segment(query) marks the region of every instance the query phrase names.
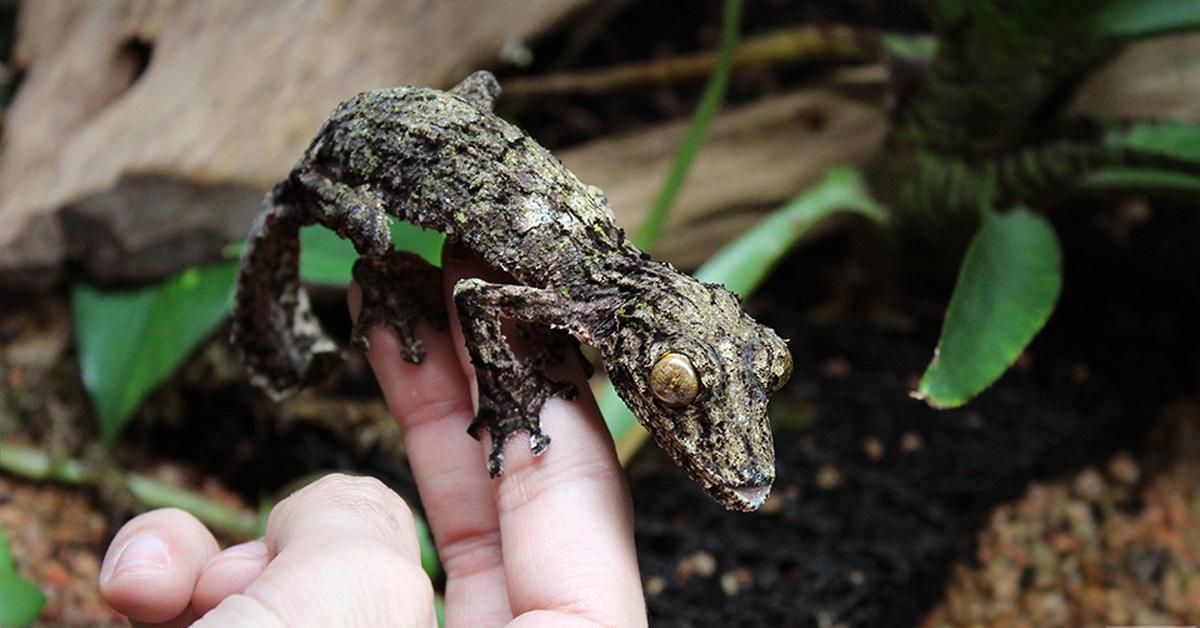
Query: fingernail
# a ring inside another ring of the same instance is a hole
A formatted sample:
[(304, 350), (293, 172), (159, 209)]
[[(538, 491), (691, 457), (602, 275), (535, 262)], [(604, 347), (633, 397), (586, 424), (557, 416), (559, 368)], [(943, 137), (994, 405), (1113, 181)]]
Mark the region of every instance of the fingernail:
[(100, 578), (105, 581), (124, 573), (139, 573), (149, 575), (163, 572), (168, 568), (170, 561), (169, 551), (166, 543), (158, 536), (149, 532), (144, 532), (137, 535), (126, 544), (115, 559), (105, 566), (105, 571)]
[(261, 560), (267, 557), (268, 551), (267, 545), (262, 540), (254, 540), (229, 547), (220, 554), (224, 556), (237, 559)]

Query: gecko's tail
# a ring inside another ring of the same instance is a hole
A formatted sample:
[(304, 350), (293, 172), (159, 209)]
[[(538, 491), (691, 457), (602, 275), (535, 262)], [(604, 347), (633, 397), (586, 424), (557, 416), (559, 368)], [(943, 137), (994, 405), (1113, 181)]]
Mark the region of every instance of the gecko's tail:
[(243, 251), (232, 317), (231, 343), (240, 349), (252, 383), (277, 400), (290, 394), (306, 383), (321, 378), (340, 358), (339, 348), (324, 332), (311, 310), (308, 295), (300, 283), (299, 268), (300, 245), (299, 229), (310, 222), (299, 209), (285, 199), (286, 182), (275, 187), (266, 197), (263, 211), (251, 228)]

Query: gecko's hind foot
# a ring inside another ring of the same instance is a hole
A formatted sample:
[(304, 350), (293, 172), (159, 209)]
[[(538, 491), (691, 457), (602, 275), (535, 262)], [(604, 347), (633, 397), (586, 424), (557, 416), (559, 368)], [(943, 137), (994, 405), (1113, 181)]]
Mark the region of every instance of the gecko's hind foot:
[(395, 251), (391, 251), (381, 258), (361, 258), (354, 264), (353, 275), (362, 292), (362, 308), (352, 330), (351, 343), (365, 352), (369, 345), (367, 334), (372, 327), (383, 325), (394, 331), (399, 341), (403, 360), (412, 363), (421, 363), (425, 356), (424, 346), (416, 334), (417, 323), (423, 318), (439, 328), (445, 324), (445, 314), (442, 301), (435, 296), (439, 287), (439, 271), (419, 258)]

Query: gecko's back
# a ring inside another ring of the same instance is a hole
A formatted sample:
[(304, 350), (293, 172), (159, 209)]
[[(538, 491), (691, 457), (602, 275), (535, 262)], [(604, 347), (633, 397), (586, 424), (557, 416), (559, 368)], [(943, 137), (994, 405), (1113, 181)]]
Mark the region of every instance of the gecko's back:
[(352, 186), (367, 186), (380, 194), (383, 209), (394, 216), (443, 233), (526, 284), (539, 286), (575, 280), (562, 274), (594, 271), (624, 250), (623, 239), (603, 198), (579, 181), (552, 154), (515, 127), (464, 96), (424, 88), (408, 87), (365, 92), (337, 107), (295, 169), (311, 169)]

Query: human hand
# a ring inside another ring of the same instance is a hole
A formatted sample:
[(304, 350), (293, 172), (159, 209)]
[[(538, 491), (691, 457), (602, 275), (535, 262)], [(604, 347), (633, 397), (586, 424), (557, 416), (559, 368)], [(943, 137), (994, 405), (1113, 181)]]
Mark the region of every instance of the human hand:
[[(393, 416), (405, 432), (406, 448), (446, 575), (446, 626), (638, 626), (647, 623), (633, 542), (632, 507), (610, 437), (577, 367), (569, 375), (581, 393), (577, 400), (549, 399), (542, 413), (542, 426), (555, 438), (550, 449), (536, 460), (518, 438), (506, 450), (506, 473), (491, 481), (482, 467), (488, 443), (477, 443), (464, 433), (473, 415), (470, 363), (455, 319), (450, 332), (420, 331), (428, 356), (421, 366), (403, 362), (395, 336), (382, 328), (371, 331), (368, 357)], [(190, 515), (172, 508), (145, 513), (125, 524), (110, 546), (101, 569), (101, 593), (115, 609), (144, 624), (182, 626), (199, 619), (199, 625), (380, 625), (433, 626), (432, 586), (421, 568), (412, 515), (404, 501), (376, 480), (336, 475), (323, 478), (283, 500), (272, 510), (264, 538), (220, 551), (212, 534)], [(478, 261), (447, 266), (445, 285), (450, 288), (459, 277), (486, 275)]]

